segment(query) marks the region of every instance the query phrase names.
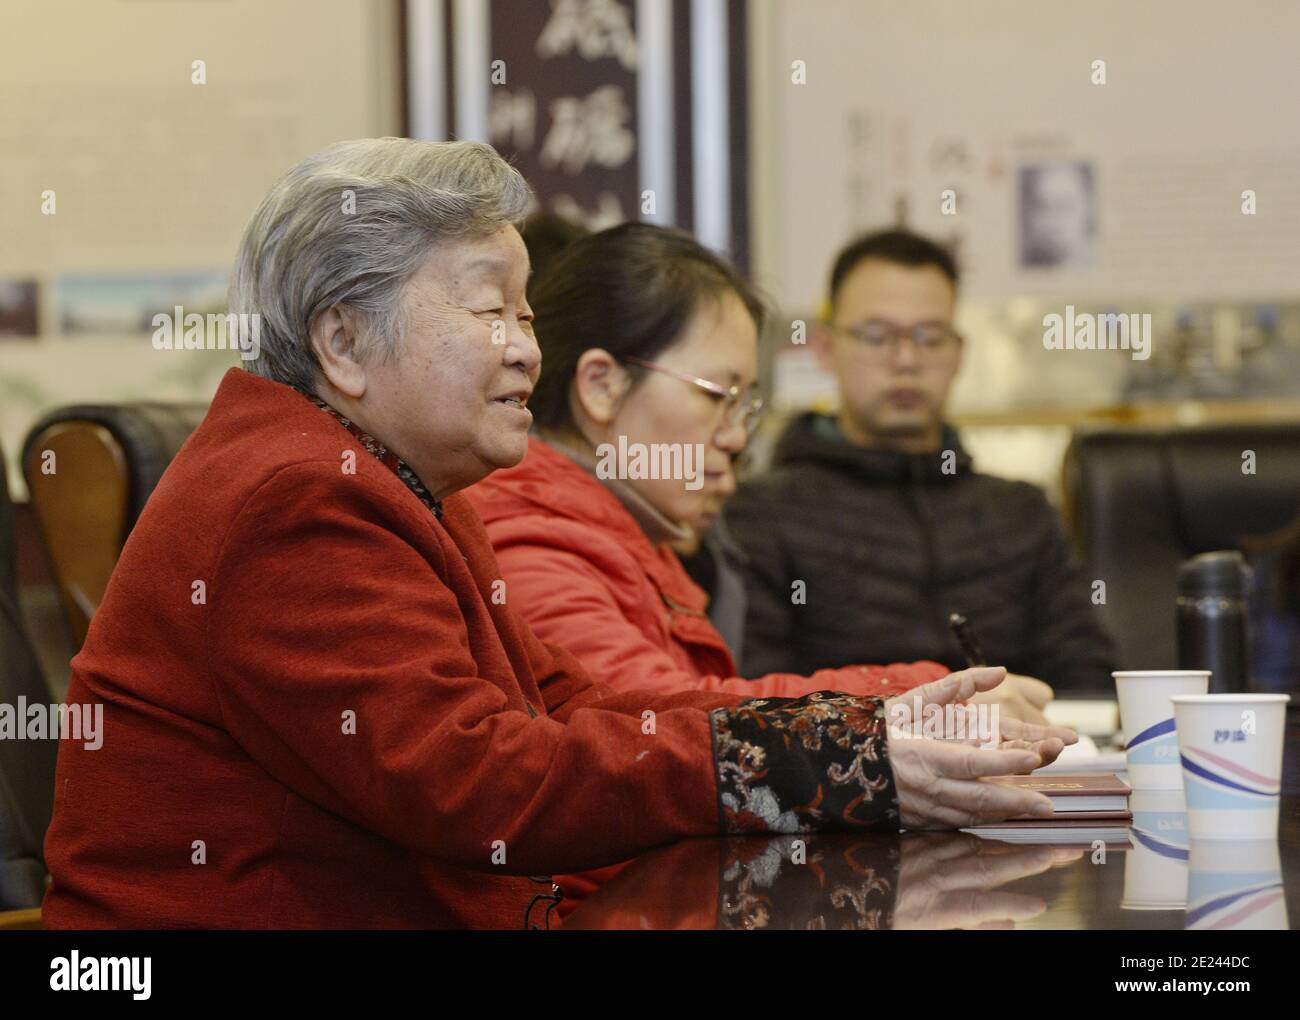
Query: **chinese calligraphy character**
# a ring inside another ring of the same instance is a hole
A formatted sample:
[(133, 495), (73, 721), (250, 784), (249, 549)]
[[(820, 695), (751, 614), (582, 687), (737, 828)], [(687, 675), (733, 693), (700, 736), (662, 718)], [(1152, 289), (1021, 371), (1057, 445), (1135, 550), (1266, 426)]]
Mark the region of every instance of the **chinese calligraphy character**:
[(507, 146), (525, 150), (533, 147), (536, 118), (536, 98), (531, 90), (524, 89), (514, 93), (494, 89), (490, 120), (491, 136), (495, 144), (503, 140)]
[(635, 148), (635, 136), (625, 127), (630, 115), (621, 86), (607, 85), (598, 88), (585, 98), (566, 97), (555, 100), (551, 105), (552, 124), (543, 143), (540, 157), (543, 167), (553, 168), (562, 164), (568, 174), (580, 174), (591, 161), (606, 168), (617, 168), (629, 159)]
[(612, 55), (626, 70), (635, 70), (637, 63), (637, 47), (628, 9), (615, 0), (552, 0), (552, 15), (537, 40), (536, 51), (544, 59), (566, 54), (576, 49), (580, 56), (589, 61)]
[(593, 233), (621, 223), (626, 219), (621, 203), (617, 195), (611, 192), (606, 191), (598, 194), (596, 198), (596, 209), (592, 211), (584, 210), (574, 198), (566, 194), (557, 194), (551, 204), (556, 213), (570, 220), (582, 223)]

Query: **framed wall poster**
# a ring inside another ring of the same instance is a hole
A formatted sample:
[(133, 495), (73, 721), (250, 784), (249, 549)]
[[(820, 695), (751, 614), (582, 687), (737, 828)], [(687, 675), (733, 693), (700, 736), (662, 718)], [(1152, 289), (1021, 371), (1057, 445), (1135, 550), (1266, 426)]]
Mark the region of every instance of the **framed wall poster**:
[(411, 138), (487, 140), (518, 167), (535, 190), (539, 206), (597, 230), (631, 218), (680, 227), (748, 269), (747, 73), (745, 4), (736, 0), (404, 0), (405, 129)]

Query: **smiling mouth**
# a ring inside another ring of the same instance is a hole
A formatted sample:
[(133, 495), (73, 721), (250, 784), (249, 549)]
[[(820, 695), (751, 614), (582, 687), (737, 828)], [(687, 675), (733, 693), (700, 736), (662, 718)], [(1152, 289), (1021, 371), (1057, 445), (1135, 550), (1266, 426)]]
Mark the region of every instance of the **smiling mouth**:
[(525, 403), (527, 398), (512, 397), (496, 398), (494, 402), (500, 403), (512, 408), (520, 410), (526, 410)]

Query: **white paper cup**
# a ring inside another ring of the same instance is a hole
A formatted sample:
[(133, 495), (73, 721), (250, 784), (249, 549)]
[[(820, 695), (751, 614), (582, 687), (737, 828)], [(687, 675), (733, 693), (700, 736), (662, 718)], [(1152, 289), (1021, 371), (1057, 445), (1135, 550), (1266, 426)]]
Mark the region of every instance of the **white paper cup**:
[(1171, 790), (1183, 788), (1173, 714), (1170, 698), (1175, 695), (1207, 693), (1211, 673), (1203, 670), (1141, 670), (1112, 672), (1116, 684), (1122, 728), (1126, 743), (1128, 782), (1133, 789)]
[(1183, 792), (1179, 790), (1134, 790), (1130, 796), (1130, 808), (1133, 816), (1130, 831), (1131, 850), (1125, 855), (1125, 880), (1121, 908), (1128, 910), (1181, 910), (1186, 906), (1188, 879), (1188, 836)]
[(1185, 925), (1187, 930), (1285, 930), (1289, 928), (1277, 840), (1229, 842), (1192, 841), (1189, 852), (1188, 898)]
[(1285, 711), (1289, 694), (1226, 694), (1174, 695), (1173, 704), (1191, 840), (1269, 840), (1277, 837)]

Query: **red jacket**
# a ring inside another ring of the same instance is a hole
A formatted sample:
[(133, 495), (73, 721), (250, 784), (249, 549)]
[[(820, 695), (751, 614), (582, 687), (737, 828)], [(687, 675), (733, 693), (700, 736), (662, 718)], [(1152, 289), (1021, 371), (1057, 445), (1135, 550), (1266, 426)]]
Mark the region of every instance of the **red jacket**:
[[(104, 704), (102, 748), (63, 739), (46, 857), (53, 879), (43, 907), (47, 927), (522, 926), (527, 903), (543, 887), (523, 876), (604, 865), (686, 835), (717, 833), (723, 824), (709, 707), (736, 704), (726, 695), (616, 693), (590, 679), (567, 653), (544, 645), (490, 593), (499, 573), (483, 527), (463, 496), (446, 499), (440, 521), (383, 461), (366, 453), (337, 421), (288, 388), (232, 368), (204, 420), (170, 466), (132, 532), (74, 667), (68, 702)], [(896, 827), (889, 788), (874, 817)], [(656, 711), (656, 733), (644, 735), (641, 712)]]
[(736, 666), (724, 640), (706, 616), (707, 594), (694, 583), (670, 547), (654, 545), (620, 500), (600, 481), (562, 453), (534, 437), (524, 460), (514, 468), (497, 472), (465, 491), (484, 521), (505, 580), (505, 597), (542, 639), (570, 650), (597, 679), (618, 689), (728, 692), (754, 697), (800, 696), (818, 690), (889, 696), (949, 674), (949, 668), (934, 662), (820, 669), (809, 677), (774, 673), (754, 680), (736, 677)]

